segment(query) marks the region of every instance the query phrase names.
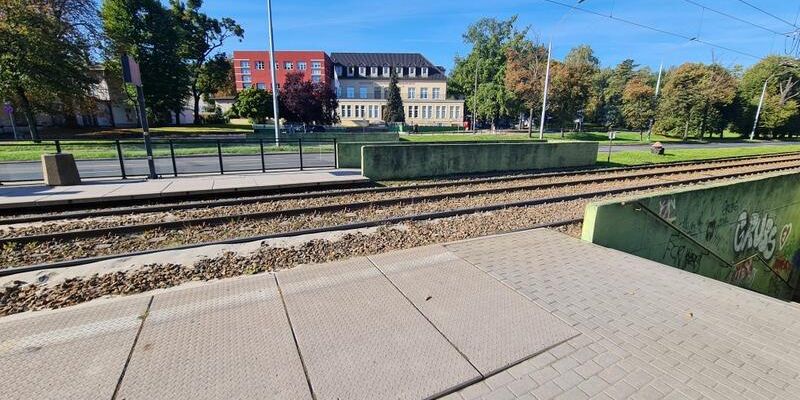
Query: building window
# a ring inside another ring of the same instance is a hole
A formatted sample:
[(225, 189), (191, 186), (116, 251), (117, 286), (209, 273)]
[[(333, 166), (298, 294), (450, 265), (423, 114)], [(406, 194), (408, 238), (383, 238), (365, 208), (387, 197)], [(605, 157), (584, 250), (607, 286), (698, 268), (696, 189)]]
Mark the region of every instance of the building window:
[(415, 99), (415, 88), (411, 87), (410, 86), (407, 90), (407, 98), (410, 99)]
[(249, 68), (250, 66), (249, 61), (240, 61), (240, 67), (243, 68)]
[(419, 116), (419, 106), (413, 106), (413, 118), (418, 118)]
[(416, 75), (416, 68), (414, 67), (409, 67), (408, 70), (408, 76), (411, 77), (415, 77)]
[(432, 99), (439, 99), (440, 97), (440, 88), (433, 88), (432, 91)]
[(385, 66), (381, 69), (383, 69), (382, 74), (387, 77), (390, 76), (390, 67), (386, 66)]
[(292, 70), (293, 68), (293, 63), (288, 61), (286, 62), (284, 62), (284, 69), (288, 70)]
[(429, 106), (431, 105), (427, 106), (427, 118), (429, 119), (433, 118), (433, 106)]
[(338, 65), (336, 66), (335, 67), (335, 74), (338, 76), (342, 76), (342, 67)]
[(312, 83), (317, 83), (321, 82), (321, 76), (317, 75), (313, 75), (311, 78)]
[(373, 89), (373, 98), (376, 99), (381, 99), (382, 89), (380, 86), (375, 86)]
[(384, 87), (383, 90), (383, 97), (384, 99), (388, 98), (388, 87)]
[(425, 87), (421, 88), (420, 89), (420, 98), (423, 99), (427, 99), (428, 97), (428, 88), (423, 88)]
[(250, 75), (242, 75), (242, 81), (245, 82), (250, 83), (252, 80)]
[(355, 67), (351, 66), (347, 68), (347, 76), (354, 76), (355, 71)]
[(306, 71), (306, 62), (301, 61), (297, 63), (298, 65), (298, 70), (304, 71), (305, 69)]
[(320, 61), (312, 61), (311, 66), (314, 69), (320, 69), (322, 68), (321, 63)]
[(371, 76), (373, 77), (377, 77), (378, 75), (378, 67), (371, 67)]
[(321, 76), (322, 74), (320, 69), (312, 69), (311, 75), (317, 76)]
[(275, 70), (278, 70), (279, 68), (279, 62), (275, 62), (274, 65)]
[(264, 61), (256, 61), (255, 66), (257, 70), (264, 70), (265, 65)]
[(359, 98), (363, 99), (367, 99), (367, 87), (363, 86), (362, 86), (360, 87), (359, 88)]
[(346, 117), (350, 117), (352, 116), (351, 111), (351, 105), (347, 105), (346, 108)]
[(347, 87), (346, 90), (346, 97), (349, 98), (355, 98), (355, 88), (353, 87)]
[(249, 75), (251, 72), (250, 68), (242, 68), (240, 71), (241, 74)]
[(360, 67), (359, 68), (359, 75), (362, 76), (366, 76), (366, 67), (362, 67), (364, 66)]
[(457, 106), (455, 108), (455, 119), (459, 119), (461, 118), (460, 113), (460, 108), (461, 107)]
[(341, 98), (341, 88), (342, 87), (338, 86), (336, 88), (336, 96), (337, 98)]
[(426, 67), (421, 67), (420, 73), (422, 77), (427, 77), (428, 75), (428, 68)]
[(402, 77), (403, 75), (403, 71), (402, 67), (395, 67), (395, 72), (398, 77)]
[(251, 83), (243, 83), (243, 89), (248, 89), (252, 87)]
[(266, 87), (265, 83), (260, 82), (256, 84), (257, 89), (265, 90), (266, 88)]

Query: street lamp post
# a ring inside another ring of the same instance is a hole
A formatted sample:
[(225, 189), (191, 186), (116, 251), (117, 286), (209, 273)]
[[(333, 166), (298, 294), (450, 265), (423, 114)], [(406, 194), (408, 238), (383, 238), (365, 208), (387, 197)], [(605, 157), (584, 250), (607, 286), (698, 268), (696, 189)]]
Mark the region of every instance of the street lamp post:
[(473, 98), (472, 124), (472, 128), (473, 134), (477, 133), (476, 121), (477, 113), (477, 101), (478, 79), (478, 74), (480, 63), (480, 58), (476, 62), (475, 74)]
[(754, 140), (755, 133), (757, 126), (758, 121), (764, 100), (768, 82), (774, 75), (774, 74), (766, 79), (763, 86), (760, 98), (755, 116), (753, 127), (751, 131), (749, 139)]
[(547, 100), (548, 86), (549, 88), (550, 67), (551, 59), (552, 41), (550, 41), (548, 45), (548, 56), (547, 60), (546, 71), (543, 94), (543, 102), (541, 116), (540, 120), (539, 135), (540, 140), (544, 138), (544, 125), (546, 117)]
[(274, 39), (273, 32), (272, 13), (271, 0), (267, 0), (268, 21), (269, 35), (270, 57), (271, 86), (273, 98), (274, 124), (275, 144), (279, 146), (279, 134), (280, 130), (279, 121), (279, 113), (278, 96), (275, 70), (277, 62), (275, 58), (274, 47)]

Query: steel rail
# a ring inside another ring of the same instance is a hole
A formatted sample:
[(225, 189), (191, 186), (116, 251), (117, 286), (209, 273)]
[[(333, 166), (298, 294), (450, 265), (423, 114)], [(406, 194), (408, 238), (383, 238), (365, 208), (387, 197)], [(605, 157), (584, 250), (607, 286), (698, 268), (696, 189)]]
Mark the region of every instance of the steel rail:
[[(652, 164), (624, 167), (573, 169), (562, 171), (471, 179), (466, 179), (444, 182), (436, 182), (388, 187), (375, 187), (319, 191), (311, 192), (245, 197), (208, 201), (195, 201), (134, 207), (74, 211), (55, 214), (49, 213), (25, 215), (17, 217), (1, 218), (0, 225), (49, 221), (65, 219), (74, 219), (136, 214), (177, 210), (251, 204), (260, 202), (317, 198), (369, 193), (378, 193), (431, 188), (459, 186), (469, 184), (489, 183), (564, 176), (573, 176), (643, 170), (672, 168), (676, 167), (740, 161), (778, 158), (796, 155), (800, 155), (800, 152), (783, 152), (763, 155), (727, 157), (694, 161)], [(94, 206), (98, 203), (92, 203), (87, 205)], [(0, 209), (0, 213), (9, 211)], [(46, 206), (50, 208), (59, 206)], [(145, 199), (151, 201), (157, 199)]]
[[(510, 208), (531, 206), (584, 199), (674, 186), (699, 183), (761, 174), (769, 172), (776, 172), (794, 169), (800, 169), (800, 166), (790, 166), (767, 171), (750, 171), (714, 176), (709, 176), (679, 181), (668, 181), (634, 187), (620, 188), (558, 196), (484, 206), (463, 208), (395, 217), (316, 228), (311, 228), (293, 231), (197, 243), (163, 248), (143, 250), (125, 253), (81, 258), (24, 266), (12, 267), (0, 270), (0, 277), (13, 275), (21, 273), (51, 269), (61, 269), (96, 262), (120, 258), (125, 258), (162, 252), (192, 249), (206, 246), (235, 244), (262, 240), (300, 236), (309, 234), (324, 233), (389, 225), (405, 222), (438, 219), (500, 210)], [(581, 221), (582, 219), (569, 220), (564, 225)]]
[(82, 238), (130, 234), (159, 229), (175, 229), (199, 225), (213, 226), (240, 220), (266, 219), (307, 214), (330, 213), (340, 211), (352, 211), (366, 208), (425, 202), (501, 193), (548, 189), (576, 185), (593, 184), (634, 179), (642, 179), (679, 174), (694, 173), (788, 162), (800, 161), (800, 158), (754, 162), (737, 165), (708, 166), (690, 170), (664, 171), (584, 179), (572, 181), (491, 188), (475, 190), (459, 191), (376, 200), (372, 200), (350, 203), (257, 212), (185, 219), (174, 221), (137, 224), (31, 235), (23, 236), (0, 238), (0, 246), (9, 243), (26, 243), (56, 240), (64, 241)]

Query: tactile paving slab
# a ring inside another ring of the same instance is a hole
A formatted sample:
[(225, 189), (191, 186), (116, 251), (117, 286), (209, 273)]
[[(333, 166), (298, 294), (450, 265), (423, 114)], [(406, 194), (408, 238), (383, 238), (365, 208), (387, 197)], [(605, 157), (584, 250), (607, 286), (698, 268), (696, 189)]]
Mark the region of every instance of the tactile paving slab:
[(533, 356), (578, 335), (578, 331), (529, 300), (441, 246), (433, 245), (368, 257), (392, 282), (471, 362), (485, 377)]
[(29, 316), (13, 316), (0, 320), (0, 399), (8, 400), (17, 399), (77, 399), (111, 399), (141, 323), (140, 316), (145, 313), (150, 298), (141, 296), (108, 303), (82, 306), (65, 310), (50, 311)]
[(479, 374), (457, 351), (391, 284), (366, 258), (361, 257), (345, 261), (300, 267), (276, 273), (316, 399), (420, 399), (433, 397), (480, 378)]
[(120, 389), (117, 399), (311, 399), (310, 393), (273, 274), (265, 274), (260, 276), (244, 277), (195, 288), (175, 291), (156, 295)]

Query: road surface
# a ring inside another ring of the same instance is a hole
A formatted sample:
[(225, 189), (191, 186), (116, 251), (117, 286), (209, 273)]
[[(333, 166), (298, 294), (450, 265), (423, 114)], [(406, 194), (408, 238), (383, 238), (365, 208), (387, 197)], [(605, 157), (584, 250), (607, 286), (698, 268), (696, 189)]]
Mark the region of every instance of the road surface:
[[(25, 161), (23, 162), (8, 162), (0, 163), (0, 182), (7, 181), (34, 181), (43, 179), (41, 163), (37, 161)], [(77, 164), (81, 177), (85, 178), (108, 177), (121, 177), (121, 170), (119, 160), (115, 159), (95, 159), (93, 160), (77, 160)], [(176, 167), (179, 174), (208, 173), (220, 173), (219, 157), (215, 156), (186, 156), (176, 157)], [(223, 155), (223, 167), (225, 172), (242, 171), (258, 171), (262, 168), (260, 156), (256, 155)], [(300, 169), (300, 158), (299, 153), (269, 153), (264, 156), (265, 165), (266, 169)], [(303, 167), (334, 167), (334, 156), (332, 152), (303, 152)], [(141, 157), (134, 159), (126, 159), (124, 164), (126, 175), (131, 176), (145, 176), (148, 172), (147, 161)], [(173, 174), (173, 167), (170, 157), (157, 157), (155, 161), (157, 174), (166, 176)]]

